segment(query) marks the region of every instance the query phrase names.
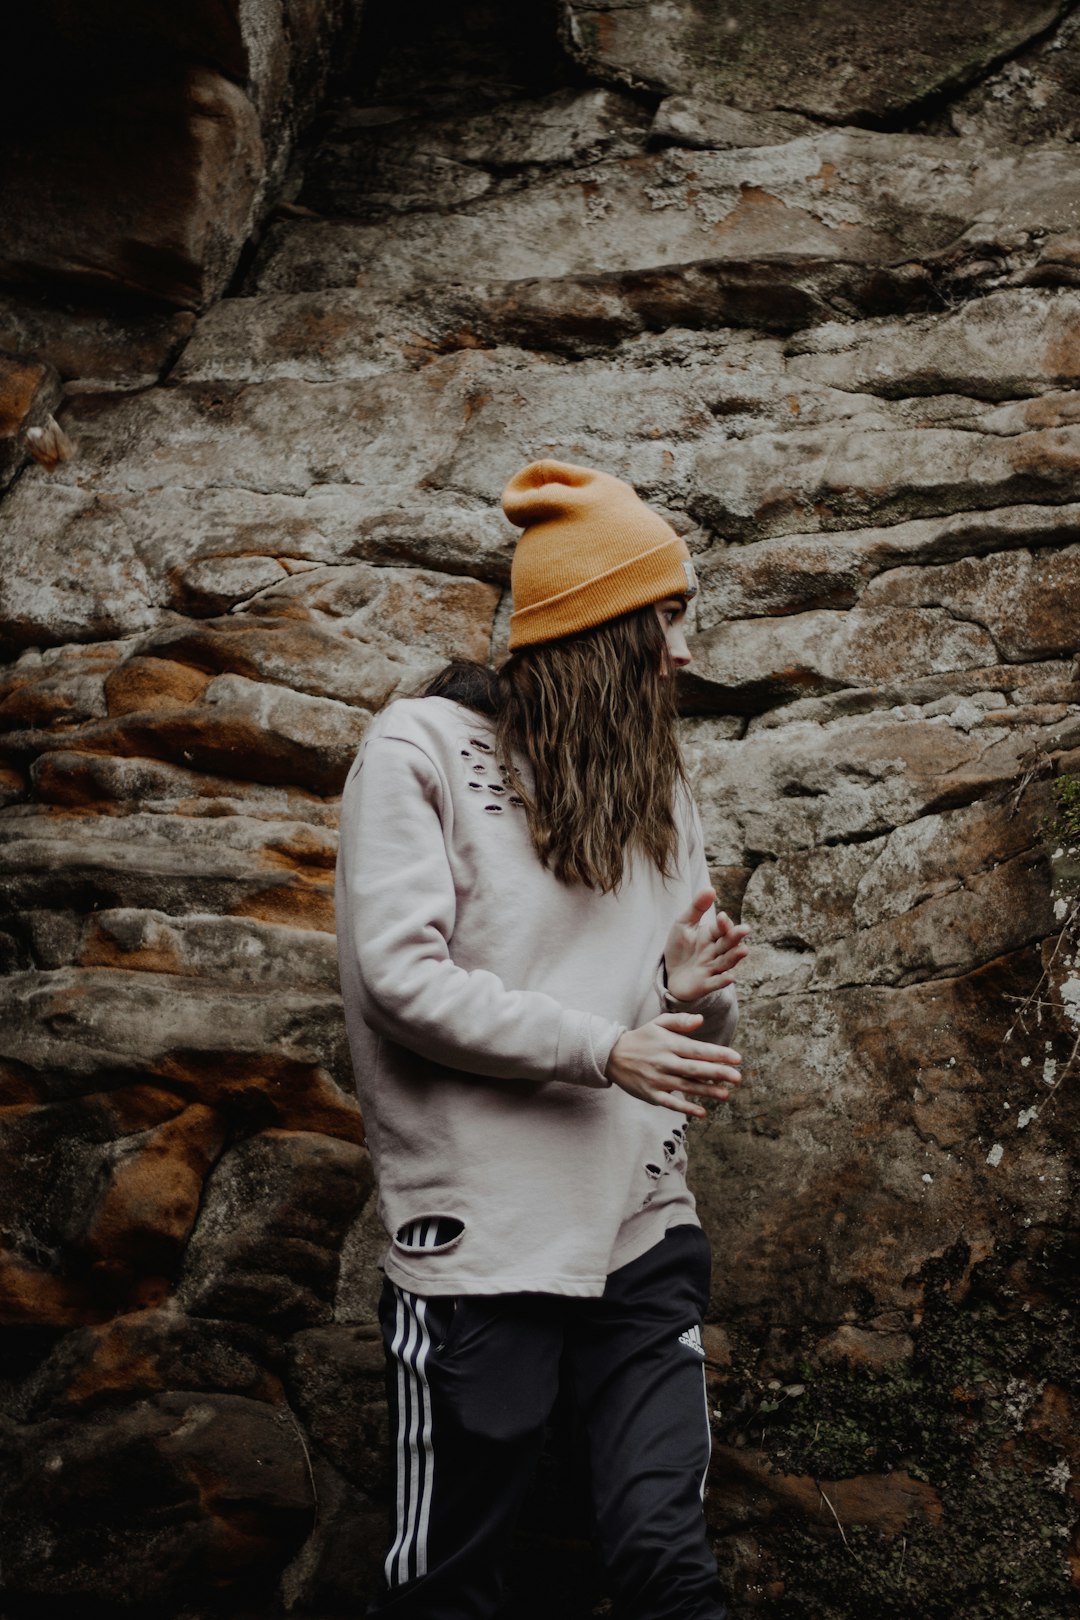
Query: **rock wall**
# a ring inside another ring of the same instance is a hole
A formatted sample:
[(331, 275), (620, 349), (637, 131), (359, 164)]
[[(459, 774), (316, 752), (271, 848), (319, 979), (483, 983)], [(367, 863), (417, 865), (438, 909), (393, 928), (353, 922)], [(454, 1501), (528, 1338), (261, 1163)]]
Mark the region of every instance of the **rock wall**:
[[(5, 233), (0, 248), (0, 284), (14, 284), (30, 299), (44, 287), (64, 300), (116, 293), (186, 309), (201, 309), (226, 288), (253, 227), (280, 197), (297, 137), (316, 111), (335, 66), (341, 66), (355, 40), (362, 0), (191, 0), (169, 5), (100, 0), (90, 8), (72, 0), (39, 0), (8, 18), (0, 77), (5, 162), (0, 170), (0, 207)], [(50, 319), (32, 304), (28, 318)], [(158, 372), (167, 356), (156, 353)]]
[[(295, 198), (266, 228), (242, 286), (196, 315), (111, 298), (92, 309), (11, 296), (3, 309), (1, 542), (3, 1013), (4, 1576), (12, 1615), (355, 1613), (377, 1570), (385, 1500), (379, 1346), (373, 1321), (379, 1236), (336, 993), (331, 902), (337, 792), (370, 715), (456, 654), (484, 658), (504, 644), (512, 533), (495, 504), (507, 475), (536, 454), (594, 463), (629, 479), (688, 536), (702, 579), (694, 668), (683, 681), (684, 734), (722, 901), (753, 925), (741, 1040), (750, 1084), (695, 1140), (696, 1187), (717, 1260), (706, 1347), (716, 1446), (708, 1513), (738, 1615), (1063, 1620), (1080, 1588), (1075, 1126), (1077, 1117), (1076, 776), (1080, 769), (1080, 294), (1079, 19), (1062, 3), (807, 7), (790, 1), (505, 7), (416, 1), (374, 9), (352, 92), (327, 107)], [(572, 1439), (559, 1426), (517, 1550), (515, 1614), (585, 1616), (603, 1593), (584, 1546)], [(200, 306), (224, 285), (207, 269), (183, 305)], [(109, 200), (82, 174), (78, 198), (91, 213)]]

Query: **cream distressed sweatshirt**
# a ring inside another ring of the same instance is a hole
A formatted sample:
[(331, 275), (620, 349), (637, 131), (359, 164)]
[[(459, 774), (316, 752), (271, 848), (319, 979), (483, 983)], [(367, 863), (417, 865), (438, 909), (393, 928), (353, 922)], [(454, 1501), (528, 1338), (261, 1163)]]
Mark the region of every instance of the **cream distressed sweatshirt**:
[[(337, 926), (341, 984), (355, 1076), (379, 1183), (380, 1213), (391, 1240), (384, 1264), (388, 1277), (410, 1291), (435, 1295), (529, 1291), (599, 1296), (609, 1272), (645, 1253), (674, 1224), (698, 1224), (685, 1176), (688, 1117), (633, 1098), (604, 1078), (608, 1058), (618, 1035), (675, 1006), (663, 988), (663, 948), (672, 923), (708, 882), (699, 817), (689, 795), (680, 791), (677, 809), (680, 839), (677, 874), (666, 882), (651, 864), (634, 855), (617, 896), (565, 885), (541, 866), (529, 839), (524, 808), (500, 769), (489, 719), (448, 698), (395, 700), (373, 721), (348, 778), (343, 799), (337, 881)], [(706, 1015), (697, 1037), (727, 1044), (737, 1021), (734, 991), (727, 988), (687, 1008)]]

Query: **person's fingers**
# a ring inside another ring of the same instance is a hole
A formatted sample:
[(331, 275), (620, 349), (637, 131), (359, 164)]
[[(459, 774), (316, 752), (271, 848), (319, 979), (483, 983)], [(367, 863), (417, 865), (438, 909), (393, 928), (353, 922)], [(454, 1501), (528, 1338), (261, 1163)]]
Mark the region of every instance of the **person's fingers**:
[(696, 928), (702, 917), (709, 909), (715, 901), (715, 891), (711, 888), (699, 892), (685, 912), (678, 917), (678, 922), (692, 928)]
[(692, 1040), (685, 1037), (676, 1037), (669, 1049), (673, 1056), (714, 1065), (718, 1063), (740, 1065), (742, 1061), (741, 1053), (728, 1047), (701, 1041)]
[(703, 1014), (677, 1012), (660, 1014), (652, 1022), (670, 1031), (680, 1031), (697, 1029), (703, 1021)]
[(723, 936), (732, 925), (726, 911), (718, 910), (710, 931), (712, 940), (716, 940)]
[(677, 1092), (664, 1093), (658, 1100), (660, 1106), (697, 1118), (707, 1118), (707, 1113), (705, 1108), (686, 1099)]
[(739, 1086), (742, 1082), (741, 1072), (731, 1066), (719, 1065), (709, 1068), (694, 1063), (680, 1062), (667, 1071), (668, 1084), (674, 1081), (677, 1085), (690, 1084), (695, 1090), (708, 1091), (719, 1086)]
[(651, 1084), (659, 1089), (666, 1090), (687, 1087), (695, 1091), (706, 1092), (718, 1086), (739, 1086), (742, 1082), (742, 1074), (738, 1068), (728, 1065), (707, 1066), (683, 1060), (671, 1059), (667, 1064), (654, 1070)]
[(739, 947), (734, 950), (718, 954), (712, 957), (703, 965), (706, 975), (715, 974), (733, 971), (748, 954), (747, 948)]
[(747, 948), (741, 946), (729, 951), (717, 953), (712, 956), (703, 964), (705, 972), (713, 974), (733, 970), (748, 954)]

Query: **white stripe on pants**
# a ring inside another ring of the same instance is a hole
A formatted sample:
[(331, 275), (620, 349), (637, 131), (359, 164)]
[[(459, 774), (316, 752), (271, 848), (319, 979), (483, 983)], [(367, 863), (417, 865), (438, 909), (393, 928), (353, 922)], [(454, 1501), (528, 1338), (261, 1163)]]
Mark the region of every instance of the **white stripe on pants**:
[(431, 1340), (426, 1325), (427, 1301), (394, 1286), (397, 1299), (396, 1330), (390, 1351), (397, 1363), (398, 1422), (397, 1427), (397, 1532), (384, 1566), (387, 1583), (392, 1588), (427, 1573), (427, 1545), (433, 1477), (433, 1460), (431, 1440), (431, 1403), (425, 1368)]

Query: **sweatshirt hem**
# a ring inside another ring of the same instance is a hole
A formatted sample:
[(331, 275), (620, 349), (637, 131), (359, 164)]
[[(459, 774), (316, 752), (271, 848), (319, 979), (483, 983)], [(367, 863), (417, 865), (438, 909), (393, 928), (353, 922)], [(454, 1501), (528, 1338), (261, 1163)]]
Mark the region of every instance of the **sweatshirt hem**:
[(685, 1204), (679, 1204), (670, 1211), (671, 1218), (661, 1224), (657, 1221), (644, 1225), (642, 1230), (617, 1245), (611, 1255), (611, 1270), (615, 1271), (639, 1258), (661, 1241), (669, 1230), (681, 1225), (686, 1225), (700, 1228), (701, 1223), (694, 1211)]
[(598, 1297), (603, 1293), (607, 1280), (607, 1273), (595, 1276), (568, 1276), (548, 1273), (522, 1274), (512, 1272), (478, 1275), (466, 1271), (431, 1275), (420, 1275), (395, 1262), (395, 1257), (388, 1255), (383, 1264), (383, 1270), (390, 1281), (407, 1290), (423, 1297), (533, 1293), (551, 1294), (570, 1297)]

